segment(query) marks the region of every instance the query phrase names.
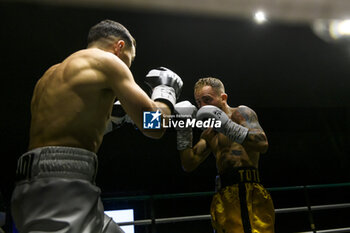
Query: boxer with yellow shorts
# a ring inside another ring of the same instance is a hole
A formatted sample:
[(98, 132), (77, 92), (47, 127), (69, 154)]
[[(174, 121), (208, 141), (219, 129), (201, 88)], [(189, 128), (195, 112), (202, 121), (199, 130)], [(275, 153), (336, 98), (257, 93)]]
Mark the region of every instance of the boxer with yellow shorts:
[[(217, 231), (217, 233), (232, 232), (273, 232), (274, 214), (274, 210), (271, 197), (264, 187), (260, 184), (260, 180), (258, 170), (253, 167), (234, 169), (229, 173), (220, 175), (217, 186), (220, 188), (213, 198), (211, 206), (212, 225)], [(226, 229), (233, 229), (231, 230), (224, 230)]]
[(197, 168), (212, 152), (215, 156), (218, 173), (217, 191), (212, 200), (211, 208), (212, 224), (217, 233), (274, 233), (274, 207), (271, 197), (260, 182), (258, 167), (260, 154), (266, 152), (268, 148), (267, 138), (258, 120), (256, 113), (250, 108), (246, 106), (230, 107), (227, 103), (228, 96), (225, 92), (224, 86), (219, 79), (210, 77), (197, 80), (194, 89), (194, 96), (199, 110), (187, 100), (174, 105), (178, 115), (194, 116), (196, 121), (203, 121), (210, 119), (220, 123), (204, 130), (198, 142), (192, 147), (192, 128), (177, 128), (177, 147), (179, 151), (182, 165), (184, 170), (189, 172)]

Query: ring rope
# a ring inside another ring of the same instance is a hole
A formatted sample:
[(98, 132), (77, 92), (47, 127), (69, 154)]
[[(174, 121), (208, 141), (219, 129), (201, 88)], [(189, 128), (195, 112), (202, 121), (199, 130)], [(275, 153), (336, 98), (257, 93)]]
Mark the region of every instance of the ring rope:
[[(179, 217), (159, 218), (154, 220), (154, 223), (157, 224), (171, 223), (180, 222), (192, 221), (209, 220), (211, 219), (211, 217), (208, 213), (207, 215), (201, 215), (187, 216)], [(321, 205), (311, 206), (311, 209), (317, 211), (322, 210), (335, 209), (346, 208), (350, 208), (350, 203), (343, 203), (339, 204)], [(276, 209), (275, 212), (277, 214), (300, 212), (308, 211), (308, 206), (303, 206), (305, 207), (298, 207), (286, 208)], [(152, 219), (147, 219), (143, 220), (138, 220), (126, 222), (118, 222), (118, 225), (122, 226), (127, 225), (151, 225), (152, 223)], [(316, 231), (319, 232), (321, 231)]]
[[(115, 201), (120, 201), (145, 200), (154, 199), (152, 200), (161, 199), (168, 199), (183, 198), (190, 197), (211, 196), (215, 194), (214, 190), (208, 192), (199, 192), (185, 193), (167, 194), (147, 195), (135, 196), (113, 197), (106, 197), (102, 199), (104, 202)], [(280, 187), (266, 188), (267, 190), (271, 192), (276, 191), (286, 191), (308, 189), (330, 188), (341, 187), (350, 187), (350, 182), (346, 183), (324, 184), (314, 185), (296, 186)]]

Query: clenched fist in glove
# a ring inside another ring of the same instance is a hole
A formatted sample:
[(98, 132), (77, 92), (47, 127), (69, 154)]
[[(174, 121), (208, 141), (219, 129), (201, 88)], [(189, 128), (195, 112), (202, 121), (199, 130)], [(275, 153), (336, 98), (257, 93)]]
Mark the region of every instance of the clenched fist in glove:
[(173, 112), (176, 101), (179, 97), (183, 84), (183, 82), (179, 76), (171, 70), (164, 67), (158, 67), (160, 68), (153, 69), (146, 75), (145, 82), (151, 89), (152, 87), (152, 92), (151, 99), (157, 101), (163, 102), (168, 105), (172, 112)]

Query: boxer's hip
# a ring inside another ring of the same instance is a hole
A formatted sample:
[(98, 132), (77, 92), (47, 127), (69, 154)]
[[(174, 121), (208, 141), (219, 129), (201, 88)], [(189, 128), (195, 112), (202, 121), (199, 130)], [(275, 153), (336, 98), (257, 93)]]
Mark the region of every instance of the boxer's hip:
[(27, 152), (19, 158), (17, 166), (16, 177), (17, 182), (30, 181), (36, 179), (48, 177), (54, 177), (78, 179), (86, 180), (94, 183), (98, 166), (97, 157), (95, 153), (84, 149), (71, 147), (51, 146), (33, 149)]
[(253, 167), (242, 167), (240, 168), (236, 168), (219, 175), (217, 181), (217, 192), (213, 197), (211, 208), (212, 222), (215, 229), (219, 232), (263, 232), (270, 233), (274, 232), (274, 206), (270, 195), (260, 182), (259, 174), (257, 169)]
[(19, 232), (71, 232), (101, 232), (104, 220), (103, 207), (100, 197), (100, 189), (94, 184), (97, 168), (97, 156), (93, 153), (84, 149), (65, 147), (55, 147), (39, 148), (29, 151), (21, 156), (18, 161), (17, 174), (18, 181), (12, 195), (12, 214)]
[(216, 183), (216, 191), (220, 190), (222, 188), (233, 185), (237, 184), (248, 183), (255, 183), (260, 184), (260, 177), (258, 169), (254, 167), (236, 167), (238, 168), (233, 168), (228, 170), (217, 176)]

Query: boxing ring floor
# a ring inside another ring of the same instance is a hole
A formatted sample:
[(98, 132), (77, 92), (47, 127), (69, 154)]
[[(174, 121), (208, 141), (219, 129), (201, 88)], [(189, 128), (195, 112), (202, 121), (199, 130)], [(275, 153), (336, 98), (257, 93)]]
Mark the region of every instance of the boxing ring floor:
[[(283, 232), (287, 233), (306, 232), (328, 233), (329, 232), (350, 232), (350, 183), (338, 183), (334, 184), (323, 184), (281, 187), (267, 188), (271, 195), (274, 201), (276, 218), (275, 229), (276, 233)], [(201, 229), (195, 232), (213, 232), (210, 222), (209, 210), (211, 198), (215, 192), (195, 192), (191, 193), (181, 193), (116, 197), (104, 197), (103, 200), (106, 210), (116, 208), (136, 208), (143, 209), (135, 212), (142, 212), (142, 214), (135, 214), (136, 220), (132, 221), (117, 223), (121, 226), (134, 225), (135, 229), (135, 233), (178, 232), (180, 228), (184, 232), (191, 232), (191, 229), (186, 230), (186, 228)]]

